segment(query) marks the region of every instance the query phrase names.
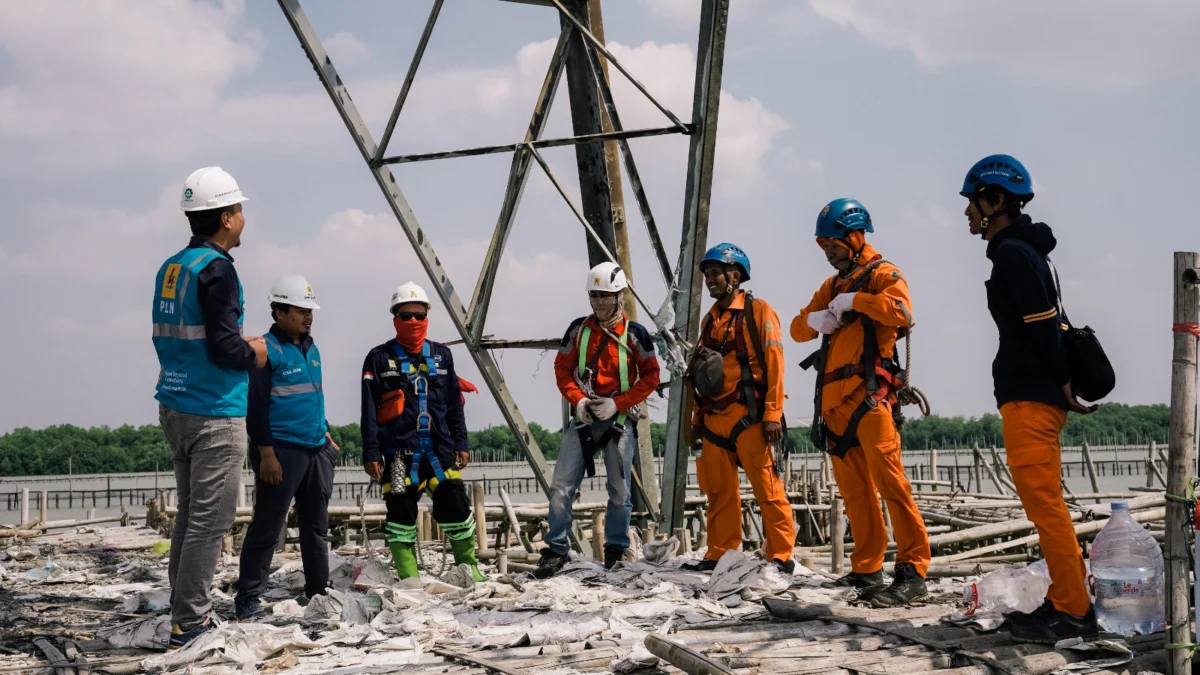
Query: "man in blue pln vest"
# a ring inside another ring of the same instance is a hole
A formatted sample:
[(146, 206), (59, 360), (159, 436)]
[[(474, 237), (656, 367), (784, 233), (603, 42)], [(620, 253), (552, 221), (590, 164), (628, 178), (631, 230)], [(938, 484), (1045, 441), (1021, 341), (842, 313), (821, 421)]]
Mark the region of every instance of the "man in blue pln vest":
[(416, 554), (418, 503), (423, 492), (431, 494), (432, 515), (447, 538), (457, 565), (466, 565), (475, 581), (485, 581), (476, 564), (475, 525), (470, 503), (460, 471), (469, 463), (469, 451), (462, 392), (449, 347), (426, 339), (430, 302), (423, 288), (411, 282), (401, 285), (392, 295), (390, 306), (396, 337), (370, 350), (363, 365), (361, 426), (365, 472), (380, 483), (387, 508), (385, 537), (400, 579), (419, 576)]
[(328, 504), (333, 488), (335, 460), (339, 449), (329, 433), (323, 391), (321, 354), (311, 335), (313, 311), (319, 309), (312, 287), (303, 276), (292, 275), (279, 278), (272, 286), (269, 298), (274, 323), (265, 338), (268, 354), (268, 366), (251, 372), (247, 422), (251, 444), (251, 461), (257, 477), (254, 514), (242, 547), (235, 613), (239, 621), (261, 618), (263, 611), (259, 598), (269, 573), (270, 563), (294, 497), (295, 501), (307, 599), (325, 593), (329, 580), (328, 549)]
[(214, 627), (208, 615), (212, 607), (209, 591), (224, 538), (235, 520), (241, 471), (247, 446), (246, 422), (249, 370), (267, 363), (266, 345), (262, 337), (242, 338), (243, 292), (229, 251), (239, 245), (245, 222), (241, 204), (246, 201), (233, 177), (218, 167), (206, 167), (193, 172), (185, 181), (181, 202), (193, 235), (187, 247), (165, 260), (156, 276), (152, 314), (154, 344), (160, 365), (157, 395), (160, 423), (171, 450), (177, 490), (178, 512), (171, 541), (169, 573), (173, 625), (168, 647), (175, 650)]

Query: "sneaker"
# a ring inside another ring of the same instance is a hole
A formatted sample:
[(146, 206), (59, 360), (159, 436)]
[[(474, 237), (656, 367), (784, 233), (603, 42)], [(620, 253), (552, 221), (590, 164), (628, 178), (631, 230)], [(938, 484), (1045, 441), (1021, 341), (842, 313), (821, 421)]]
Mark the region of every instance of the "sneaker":
[(234, 604), (236, 620), (241, 621), (253, 621), (262, 618), (265, 612), (258, 598), (250, 597), (237, 597)]
[(1062, 640), (1072, 638), (1081, 638), (1088, 641), (1098, 639), (1099, 630), (1094, 606), (1089, 608), (1086, 614), (1080, 618), (1055, 609), (1048, 598), (1041, 607), (1029, 614), (1018, 614), (1006, 615), (1011, 627), (1010, 634), (1015, 642), (1053, 645)]
[(554, 552), (549, 548), (542, 549), (541, 558), (538, 567), (532, 572), (532, 576), (537, 579), (546, 579), (551, 577), (558, 573), (569, 561), (568, 555), (561, 555)]
[(626, 551), (625, 547), (611, 546), (606, 546), (604, 549), (604, 563), (605, 569), (611, 569), (624, 558)]
[(908, 605), (912, 602), (928, 597), (928, 591), (924, 578), (920, 576), (913, 565), (906, 563), (899, 563), (895, 565), (894, 576), (892, 584), (871, 596), (870, 601), (873, 607), (880, 608), (902, 607)]
[(771, 564), (775, 565), (782, 573), (788, 576), (793, 576), (796, 565), (794, 560), (775, 559), (771, 561)]
[(168, 644), (168, 650), (175, 650), (183, 647), (199, 636), (215, 628), (210, 619), (206, 618), (205, 620), (185, 631), (179, 624), (174, 624), (172, 630)]
[(680, 569), (685, 571), (700, 572), (709, 572), (714, 571), (717, 565), (717, 561), (705, 558), (696, 561), (687, 563), (681, 565)]

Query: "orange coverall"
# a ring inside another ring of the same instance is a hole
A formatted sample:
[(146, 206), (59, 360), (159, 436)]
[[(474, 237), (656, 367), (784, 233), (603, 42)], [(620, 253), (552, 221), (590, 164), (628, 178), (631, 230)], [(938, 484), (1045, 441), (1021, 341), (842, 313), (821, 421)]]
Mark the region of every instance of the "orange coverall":
[[(707, 518), (708, 542), (706, 558), (717, 561), (726, 551), (739, 549), (742, 542), (742, 526), (738, 466), (746, 473), (761, 511), (765, 538), (764, 551), (767, 560), (791, 560), (795, 538), (794, 516), (782, 480), (775, 470), (773, 452), (766, 444), (762, 424), (754, 424), (742, 432), (736, 439), (736, 455), (705, 439), (697, 463), (698, 484), (709, 500)], [(783, 415), (784, 367), (781, 330), (778, 315), (768, 303), (755, 297), (752, 316), (746, 315), (743, 321), (755, 321), (766, 356), (757, 353), (747, 327), (743, 327), (752, 376), (756, 383), (767, 385), (763, 406), (763, 422), (780, 423)], [(698, 408), (693, 409), (692, 426), (697, 427), (702, 423), (711, 433), (728, 438), (735, 425), (750, 411), (743, 402), (734, 402), (722, 410), (713, 410), (701, 416)], [(745, 291), (740, 291), (728, 310), (723, 310), (716, 304), (708, 311), (708, 333), (719, 337), (728, 333), (729, 344), (733, 344), (732, 325), (735, 312), (745, 310)], [(742, 372), (735, 352), (731, 351), (723, 356), (724, 386), (719, 399), (734, 394), (741, 385)]]
[(1039, 542), (1053, 582), (1046, 595), (1057, 609), (1075, 616), (1085, 616), (1091, 605), (1086, 588), (1086, 569), (1071, 517), (1062, 495), (1060, 435), (1068, 416), (1065, 410), (1041, 402), (1013, 401), (1000, 407), (1007, 460), (1018, 495), (1029, 519), (1034, 523), (1039, 535)]
[[(923, 518), (915, 505), (901, 459), (901, 441), (891, 416), (890, 403), (885, 401), (862, 417), (857, 430), (858, 446), (851, 448), (843, 458), (832, 457), (834, 474), (845, 505), (855, 546), (851, 559), (854, 573), (872, 573), (881, 570), (887, 545), (887, 534), (878, 495), (887, 503), (898, 547), (896, 562), (912, 564), (923, 578), (926, 574), (931, 554)], [(871, 272), (872, 277), (854, 297), (853, 310), (872, 319), (879, 352), (882, 358), (894, 357), (899, 328), (912, 324), (911, 303), (906, 282), (895, 266), (885, 262)], [(830, 431), (840, 436), (846, 431), (851, 415), (868, 394), (862, 376), (854, 376), (825, 384), (822, 391), (822, 414)], [(841, 327), (832, 336), (825, 366), (827, 372), (862, 363), (865, 338), (861, 321), (856, 320)], [(827, 309), (834, 296), (847, 290), (863, 269), (847, 278), (834, 275), (817, 290), (809, 304), (791, 323), (791, 337), (798, 342), (808, 342), (821, 336), (806, 323), (809, 313)], [(860, 264), (864, 267), (882, 257), (861, 240)]]

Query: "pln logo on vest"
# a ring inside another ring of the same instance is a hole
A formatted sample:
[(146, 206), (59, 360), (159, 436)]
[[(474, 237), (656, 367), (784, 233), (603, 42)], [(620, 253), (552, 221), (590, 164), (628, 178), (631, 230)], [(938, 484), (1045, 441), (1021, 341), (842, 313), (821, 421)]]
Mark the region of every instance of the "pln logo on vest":
[(177, 290), (178, 277), (181, 270), (181, 263), (173, 263), (168, 266), (165, 274), (160, 292), (160, 296), (165, 299), (175, 299)]
[(320, 365), (319, 361), (318, 361), (314, 359), (310, 361), (313, 367), (319, 367)]

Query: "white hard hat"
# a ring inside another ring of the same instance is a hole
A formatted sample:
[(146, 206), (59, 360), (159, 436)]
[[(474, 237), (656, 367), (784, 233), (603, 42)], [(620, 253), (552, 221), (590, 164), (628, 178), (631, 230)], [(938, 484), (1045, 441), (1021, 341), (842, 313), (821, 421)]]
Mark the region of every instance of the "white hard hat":
[(277, 279), (271, 287), (269, 302), (276, 303), (311, 309), (320, 309), (315, 300), (315, 293), (305, 278), (299, 275), (289, 275)]
[(198, 211), (221, 208), (247, 201), (233, 177), (219, 167), (204, 167), (193, 172), (186, 180), (182, 194), (181, 207), (184, 212)]
[(411, 302), (418, 302), (424, 304), (428, 308), (432, 306), (424, 289), (413, 282), (408, 282), (398, 287), (392, 295), (389, 310), (399, 304)]
[(624, 272), (617, 264), (610, 262), (604, 262), (591, 269), (588, 275), (587, 284), (587, 291), (619, 292), (628, 287), (628, 281)]

